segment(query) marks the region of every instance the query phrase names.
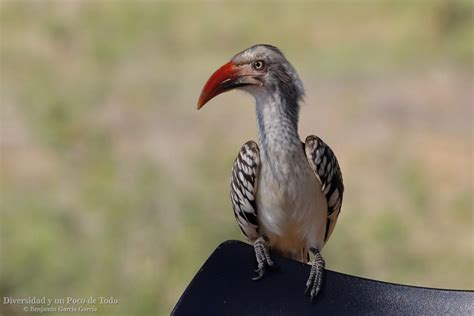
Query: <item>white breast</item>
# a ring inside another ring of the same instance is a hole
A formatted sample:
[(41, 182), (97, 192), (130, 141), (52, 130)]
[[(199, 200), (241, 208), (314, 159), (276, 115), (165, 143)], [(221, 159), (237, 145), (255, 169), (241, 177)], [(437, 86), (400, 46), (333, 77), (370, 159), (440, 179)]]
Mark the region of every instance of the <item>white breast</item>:
[(316, 178), (302, 151), (301, 154), (292, 157), (291, 163), (284, 163), (278, 166), (273, 165), (262, 159), (256, 199), (260, 233), (268, 238), (272, 247), (276, 248), (283, 252), (293, 252), (312, 247), (316, 247), (321, 250), (324, 244), (324, 238), (327, 216), (327, 203), (322, 191), (320, 183)]

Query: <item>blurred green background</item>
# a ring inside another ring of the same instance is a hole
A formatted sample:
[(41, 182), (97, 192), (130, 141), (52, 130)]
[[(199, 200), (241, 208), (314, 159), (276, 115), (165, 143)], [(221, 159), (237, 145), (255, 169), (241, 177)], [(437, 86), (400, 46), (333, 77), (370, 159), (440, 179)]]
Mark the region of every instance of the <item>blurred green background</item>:
[[(218, 97), (199, 112), (194, 107), (202, 86), (213, 71), (240, 50), (257, 43), (269, 43), (280, 47), (299, 72), (308, 93), (300, 118), (300, 137), (315, 133), (328, 142), (338, 155), (346, 185), (344, 205), (335, 232), (323, 252), (329, 269), (386, 281), (435, 287), (474, 289), (473, 237), (473, 1), (412, 1), (254, 2), (82, 1), (2, 1), (0, 18), (1, 36), (1, 265), (0, 296), (26, 297), (30, 296), (65, 297), (114, 296), (120, 304), (100, 307), (96, 315), (167, 315), (194, 274), (213, 249), (225, 239), (242, 239), (231, 209), (227, 186), (232, 162), (242, 143), (257, 136), (252, 98), (236, 91)], [(23, 315), (20, 307), (1, 304), (1, 315)]]

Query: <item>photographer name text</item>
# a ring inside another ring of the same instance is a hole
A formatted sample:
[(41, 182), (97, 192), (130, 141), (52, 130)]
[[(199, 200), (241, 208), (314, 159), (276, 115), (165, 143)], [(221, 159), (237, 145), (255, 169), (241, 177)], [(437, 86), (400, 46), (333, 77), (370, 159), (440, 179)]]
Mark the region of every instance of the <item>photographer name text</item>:
[(96, 305), (116, 305), (119, 303), (118, 298), (101, 296), (95, 297), (91, 296), (87, 298), (83, 297), (61, 297), (53, 298), (44, 296), (40, 297), (33, 296), (31, 297), (3, 297), (3, 305), (24, 305), (22, 309), (25, 312), (39, 313), (48, 312), (95, 312), (98, 310)]

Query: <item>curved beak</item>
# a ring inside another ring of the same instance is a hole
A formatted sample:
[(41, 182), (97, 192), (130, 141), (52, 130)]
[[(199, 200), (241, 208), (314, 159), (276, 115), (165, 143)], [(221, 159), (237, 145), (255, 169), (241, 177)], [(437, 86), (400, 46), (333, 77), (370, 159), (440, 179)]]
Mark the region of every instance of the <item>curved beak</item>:
[(232, 62), (228, 62), (215, 71), (208, 80), (203, 88), (197, 103), (197, 110), (201, 109), (209, 100), (220, 94), (242, 86), (251, 85), (262, 85), (261, 81), (257, 79), (257, 76), (254, 76), (249, 65), (237, 65)]

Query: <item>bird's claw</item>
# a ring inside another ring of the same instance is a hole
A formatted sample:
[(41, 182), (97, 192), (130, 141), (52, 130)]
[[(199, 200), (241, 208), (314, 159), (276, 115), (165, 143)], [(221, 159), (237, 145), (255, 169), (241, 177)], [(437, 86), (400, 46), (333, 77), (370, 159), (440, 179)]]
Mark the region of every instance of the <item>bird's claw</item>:
[(272, 271), (270, 272), (278, 271), (279, 269), (277, 265), (276, 265), (272, 262), (270, 262), (271, 264), (268, 263), (260, 268), (254, 270), (254, 271), (257, 275), (251, 279), (254, 281), (257, 281), (261, 279), (264, 275), (266, 271)]
[(318, 278), (318, 276), (316, 276), (311, 280), (312, 281), (308, 280), (304, 294), (307, 295), (309, 294), (311, 301), (311, 303), (318, 294), (320, 290), (322, 281), (322, 274), (320, 274)]
[(265, 273), (267, 269), (270, 270), (274, 270), (274, 264), (270, 257), (267, 242), (265, 238), (261, 237), (255, 241), (254, 246), (255, 253), (258, 267), (255, 271), (257, 274), (257, 276), (253, 277), (252, 280), (256, 281), (261, 279)]
[(315, 257), (311, 269), (309, 277), (306, 284), (306, 288), (304, 294), (307, 295), (309, 294), (312, 302), (319, 292), (321, 288), (323, 273), (325, 263), (318, 250), (313, 250)]
[(261, 269), (257, 269), (253, 271), (257, 274), (256, 276), (252, 278), (253, 281), (257, 281), (261, 279), (263, 276), (265, 272), (265, 269), (262, 267)]

